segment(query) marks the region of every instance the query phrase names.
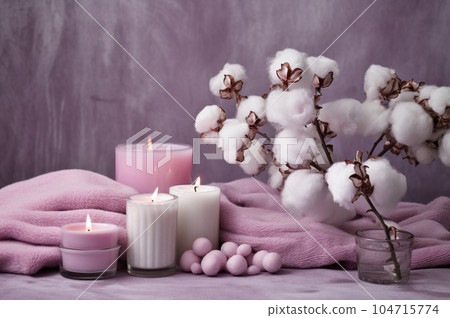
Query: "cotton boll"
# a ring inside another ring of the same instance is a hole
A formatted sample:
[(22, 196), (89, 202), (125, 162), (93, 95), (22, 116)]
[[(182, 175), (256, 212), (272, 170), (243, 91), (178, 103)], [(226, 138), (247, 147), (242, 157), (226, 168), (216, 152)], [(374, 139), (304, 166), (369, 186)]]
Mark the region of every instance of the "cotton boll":
[(348, 209), (354, 209), (353, 203), (351, 202), (357, 190), (354, 186), (352, 181), (348, 178), (354, 173), (354, 164), (347, 164), (344, 162), (337, 162), (332, 165), (327, 171), (326, 176), (326, 180), (328, 184), (328, 187), (333, 197), (334, 202), (338, 203), (339, 205)]
[(283, 63), (288, 62), (292, 71), (296, 68), (300, 68), (304, 71), (307, 66), (306, 60), (307, 58), (307, 54), (298, 51), (290, 48), (285, 49), (277, 52), (274, 58), (269, 60), (269, 78), (273, 84), (281, 83), (276, 73), (276, 71), (280, 69)]
[[(269, 175), (268, 183), (272, 188), (276, 189), (282, 186), (283, 180), (283, 176), (280, 171), (278, 167), (272, 164), (270, 166), (268, 171)], [(284, 166), (286, 170), (289, 169), (285, 166)]]
[(249, 116), (250, 112), (254, 112), (261, 120), (265, 118), (266, 100), (263, 98), (259, 96), (249, 96), (248, 98), (242, 101), (241, 102), (237, 110), (236, 118), (242, 122), (246, 122), (246, 118)]
[(403, 91), (405, 92), (401, 92), (397, 97), (397, 98), (390, 100), (389, 105), (389, 107), (394, 107), (395, 105), (396, 104), (402, 102), (414, 102), (416, 97), (420, 96), (419, 95), (419, 92), (407, 91)]
[(246, 137), (249, 133), (249, 127), (247, 123), (243, 123), (236, 119), (228, 119), (223, 122), (223, 126), (219, 133), (220, 140), (218, 146), (218, 147), (223, 149), (224, 153), (224, 160), (231, 164), (236, 164), (237, 152), (244, 144)]
[(243, 169), (246, 174), (254, 176), (258, 174), (263, 171), (266, 165), (272, 161), (269, 151), (264, 147), (262, 142), (258, 140), (253, 140), (250, 147), (244, 151), (244, 161), (240, 163), (240, 167)]
[(370, 198), (372, 199), (378, 211), (384, 216), (389, 216), (389, 214), (405, 194), (407, 189), (406, 177), (394, 169), (386, 159), (379, 158), (377, 159), (370, 159), (364, 162), (363, 165), (367, 165), (367, 174), (369, 175), (371, 183), (374, 187), (374, 191)]
[(234, 80), (237, 81), (242, 80), (244, 84), (247, 80), (247, 77), (245, 69), (242, 65), (238, 64), (234, 64), (226, 63), (221, 71), (217, 75), (210, 79), (210, 83), (209, 84), (211, 93), (215, 95), (220, 97), (220, 91), (226, 88), (223, 82), (225, 75), (229, 75), (233, 76)]
[(433, 128), (433, 121), (430, 115), (426, 113), (424, 109), (418, 104), (411, 102), (405, 102), (403, 103), (398, 103), (393, 110), (390, 118), (392, 134), (397, 141), (408, 146), (413, 146), (421, 143), (430, 138)]
[(292, 164), (298, 164), (297, 161), (298, 153), (300, 152), (301, 144), (301, 139), (299, 144), (299, 134), (297, 130), (293, 129), (283, 129), (276, 135), (273, 141), (274, 144), (272, 150), (276, 159), (278, 163), (283, 164), (291, 163)]
[(443, 164), (450, 167), (450, 130), (448, 130), (443, 137), (440, 143), (439, 152), (439, 157)]
[(318, 56), (320, 57), (308, 57), (307, 61), (308, 67), (308, 68), (314, 76), (314, 74), (315, 74), (321, 78), (325, 78), (329, 72), (333, 72), (333, 76), (334, 78), (339, 75), (339, 71), (337, 62), (329, 58), (322, 56)]
[(422, 164), (428, 164), (430, 163), (438, 157), (438, 151), (435, 149), (430, 148), (426, 143), (421, 143), (421, 144), (413, 146), (408, 148), (408, 155), (414, 157), (417, 161), (418, 162)]
[(366, 101), (359, 106), (355, 105), (351, 111), (350, 118), (353, 118), (355, 125), (356, 123), (357, 128), (355, 133), (366, 136), (379, 135), (386, 130), (390, 122), (388, 121), (391, 110), (386, 108), (382, 106), (379, 100), (374, 100), (372, 101)]
[(394, 70), (389, 68), (378, 65), (371, 65), (368, 69), (365, 74), (364, 81), (364, 90), (366, 94), (367, 100), (374, 100), (379, 99), (380, 94), (379, 90), (384, 88), (387, 84), (390, 79), (394, 76), (395, 72)]
[(280, 164), (300, 165), (304, 165), (314, 160), (321, 164), (325, 164), (325, 155), (318, 144), (315, 138), (310, 136), (307, 128), (303, 127), (299, 129), (283, 129), (277, 134), (273, 142), (273, 147), (272, 149), (274, 156)]
[(354, 99), (346, 98), (348, 99), (342, 99), (327, 103), (323, 104), (319, 115), (319, 119), (325, 122), (328, 122), (330, 126), (330, 129), (338, 134), (350, 135), (354, 135), (356, 132), (358, 127), (353, 117), (355, 113), (354, 108), (361, 107), (361, 103)]
[(348, 210), (334, 203), (332, 195), (328, 189), (328, 185), (322, 175), (311, 170), (297, 170), (290, 174), (285, 183), (284, 189), (282, 192), (282, 203), (294, 217), (310, 217), (320, 222), (337, 225), (354, 217), (356, 213), (354, 210)]
[(220, 140), (219, 139), (219, 133), (216, 131), (212, 130), (204, 133), (201, 133), (200, 137), (204, 143), (209, 144), (218, 144)]
[(304, 126), (310, 123), (315, 117), (315, 110), (311, 94), (306, 89), (300, 89), (285, 91), (278, 89), (272, 91), (268, 96), (266, 103), (266, 112), (267, 120), (272, 123), (276, 127), (281, 128), (296, 128)]
[(419, 95), (418, 99), (419, 101), (430, 98), (433, 91), (437, 89), (439, 87), (432, 85), (426, 85), (419, 87)]
[(434, 111), (441, 115), (445, 113), (447, 106), (449, 106), (450, 108), (450, 87), (440, 87), (432, 91), (429, 99), (428, 104)]
[(215, 129), (219, 126), (219, 122), (225, 121), (225, 114), (223, 110), (219, 106), (215, 105), (209, 105), (204, 107), (202, 111), (199, 112), (196, 118), (195, 123), (195, 128), (198, 133), (205, 133)]

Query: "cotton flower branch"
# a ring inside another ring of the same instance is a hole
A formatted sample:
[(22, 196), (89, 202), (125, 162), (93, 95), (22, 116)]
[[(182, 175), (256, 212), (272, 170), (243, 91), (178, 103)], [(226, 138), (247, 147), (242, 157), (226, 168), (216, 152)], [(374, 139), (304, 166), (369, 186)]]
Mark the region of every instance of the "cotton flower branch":
[[(336, 61), (323, 56), (313, 57), (293, 49), (286, 49), (276, 53), (269, 61), (268, 70), (271, 84), (269, 94), (242, 96), (247, 78), (243, 65), (226, 63), (221, 71), (209, 81), (212, 94), (222, 98), (236, 100), (236, 117), (231, 117), (217, 105), (207, 106), (198, 114), (196, 128), (205, 142), (216, 144), (224, 153), (224, 158), (228, 163), (237, 164), (248, 174), (255, 175), (268, 168), (270, 185), (280, 190), (283, 204), (294, 215), (299, 217), (308, 216), (318, 221), (337, 225), (354, 217), (357, 210), (369, 209), (374, 212), (384, 230), (383, 217), (387, 217), (406, 192), (406, 179), (404, 175), (396, 171), (385, 158), (387, 154), (402, 155), (412, 164), (427, 164), (439, 158), (445, 165), (450, 166), (450, 87), (438, 87), (401, 79), (393, 69), (371, 64), (364, 76), (365, 101), (347, 98), (321, 104), (322, 89), (330, 86), (340, 73)], [(366, 161), (362, 162), (362, 153), (358, 153), (355, 161), (345, 161), (334, 158), (332, 145), (326, 143), (329, 139), (355, 135), (377, 137), (368, 153)], [(269, 136), (263, 129), (268, 122), (277, 130), (274, 137)]]

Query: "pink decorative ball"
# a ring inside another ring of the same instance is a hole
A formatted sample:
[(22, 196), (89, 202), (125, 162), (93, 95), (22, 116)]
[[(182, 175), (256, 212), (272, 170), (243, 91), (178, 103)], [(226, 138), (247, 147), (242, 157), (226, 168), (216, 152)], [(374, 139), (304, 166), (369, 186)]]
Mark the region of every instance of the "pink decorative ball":
[(204, 274), (208, 276), (213, 276), (217, 275), (220, 271), (222, 267), (222, 262), (220, 257), (214, 253), (208, 253), (208, 254), (204, 256), (201, 262), (201, 267), (203, 271)]
[(217, 256), (220, 260), (221, 264), (221, 270), (225, 270), (226, 268), (227, 258), (225, 254), (222, 251), (218, 250), (213, 250), (208, 253), (209, 254), (213, 254)]
[(202, 257), (212, 250), (212, 244), (209, 239), (202, 237), (198, 238), (193, 242), (193, 250), (196, 255), (200, 257)]
[(194, 263), (190, 266), (190, 270), (192, 273), (197, 275), (202, 274), (202, 268), (200, 264), (198, 263)]
[(245, 257), (247, 262), (249, 266), (253, 265), (253, 261), (254, 253), (253, 253), (249, 254), (249, 255)]
[(276, 273), (281, 268), (282, 264), (282, 260), (280, 255), (276, 253), (272, 252), (264, 256), (262, 264), (263, 264), (264, 269), (270, 273)]
[(255, 275), (259, 274), (261, 270), (260, 269), (260, 268), (254, 265), (252, 265), (248, 267), (247, 271), (247, 275)]
[(221, 251), (225, 254), (227, 258), (229, 258), (234, 255), (236, 254), (238, 246), (236, 243), (232, 242), (224, 242), (221, 247)]
[(236, 254), (241, 255), (245, 257), (251, 254), (252, 250), (251, 246), (248, 244), (240, 244), (237, 249)]
[(269, 252), (265, 250), (262, 250), (255, 253), (252, 262), (252, 264), (260, 268), (260, 270), (262, 270), (264, 269), (263, 264), (263, 260), (266, 255), (270, 253)]
[(194, 250), (186, 250), (182, 255), (180, 259), (180, 266), (182, 271), (186, 272), (190, 272), (191, 270), (191, 265), (195, 263), (201, 264), (200, 263), (201, 260), (200, 257), (196, 255), (193, 251)]
[(233, 275), (238, 276), (243, 274), (246, 273), (247, 269), (247, 263), (245, 259), (242, 255), (233, 255), (228, 259), (227, 264), (227, 271)]

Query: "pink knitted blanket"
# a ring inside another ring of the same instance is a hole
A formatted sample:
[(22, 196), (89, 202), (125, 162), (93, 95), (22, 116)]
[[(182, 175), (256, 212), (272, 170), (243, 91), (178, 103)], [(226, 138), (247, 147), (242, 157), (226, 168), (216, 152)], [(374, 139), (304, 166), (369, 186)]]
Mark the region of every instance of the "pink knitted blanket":
[[(0, 271), (25, 274), (32, 274), (44, 267), (57, 267), (59, 262), (60, 226), (68, 223), (84, 221), (88, 212), (94, 222), (114, 223), (121, 227), (119, 243), (124, 247), (126, 243), (125, 218), (126, 198), (136, 193), (134, 190), (96, 173), (80, 170), (63, 170), (42, 175), (32, 179), (10, 185), (0, 190)], [(370, 215), (360, 216), (339, 228), (319, 223), (307, 218), (301, 219), (293, 219), (279, 206), (280, 198), (277, 192), (268, 186), (253, 179), (248, 178), (217, 185), (222, 189), (221, 204), (221, 241), (234, 241), (238, 243), (248, 243), (257, 249), (267, 249), (281, 254), (284, 266), (302, 268), (320, 267), (333, 264), (337, 261), (351, 267), (355, 260), (355, 246), (353, 234), (357, 229), (376, 228), (376, 223)], [(401, 228), (411, 232), (416, 236), (412, 264), (413, 268), (420, 268), (450, 265), (450, 198), (440, 197), (426, 205), (411, 203), (400, 203), (396, 210), (393, 221), (400, 224)]]
[[(337, 261), (348, 267), (354, 268), (356, 262), (354, 233), (360, 229), (380, 228), (373, 215), (362, 213), (339, 228), (316, 222), (310, 218), (296, 219), (290, 216), (281, 206), (281, 200), (278, 192), (267, 185), (253, 179), (247, 178), (219, 185), (222, 191), (221, 204), (221, 230), (220, 237), (222, 241), (231, 241), (250, 244), (258, 250), (265, 249), (278, 252), (282, 257), (284, 266), (289, 267), (304, 268), (319, 267), (333, 264)], [(425, 205), (421, 204), (404, 202), (399, 204), (393, 214), (392, 221), (397, 222), (401, 229), (414, 233), (415, 239), (412, 257), (412, 268), (420, 268), (444, 266), (450, 265), (450, 197), (440, 197)]]
[(126, 247), (126, 198), (137, 192), (130, 188), (99, 174), (83, 170), (63, 170), (46, 174), (24, 181), (15, 183), (0, 189), (0, 271), (25, 274), (32, 274), (44, 267), (54, 267), (59, 265), (59, 252), (57, 247), (60, 243), (60, 227), (65, 224), (77, 222), (85, 222), (88, 212), (93, 222), (100, 223), (112, 223), (120, 226), (119, 243), (122, 247)]

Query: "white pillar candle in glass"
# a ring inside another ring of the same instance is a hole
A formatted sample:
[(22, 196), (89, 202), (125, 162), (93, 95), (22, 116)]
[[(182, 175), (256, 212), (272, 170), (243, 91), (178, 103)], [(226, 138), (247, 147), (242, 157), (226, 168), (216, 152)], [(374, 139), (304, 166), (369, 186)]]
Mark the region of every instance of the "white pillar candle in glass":
[(136, 276), (150, 277), (171, 275), (175, 272), (176, 258), (176, 241), (178, 198), (173, 195), (160, 193), (158, 194), (156, 189), (154, 194), (140, 194), (132, 196), (127, 200), (127, 242), (128, 246), (127, 253), (127, 269), (129, 274)]
[(220, 190), (218, 187), (206, 185), (200, 185), (200, 178), (197, 178), (195, 185), (177, 185), (170, 188), (169, 193), (178, 196), (178, 214), (177, 237), (177, 260), (185, 250), (192, 249), (192, 242), (199, 237), (206, 237), (211, 241), (214, 249), (219, 248), (219, 229), (220, 207)]

